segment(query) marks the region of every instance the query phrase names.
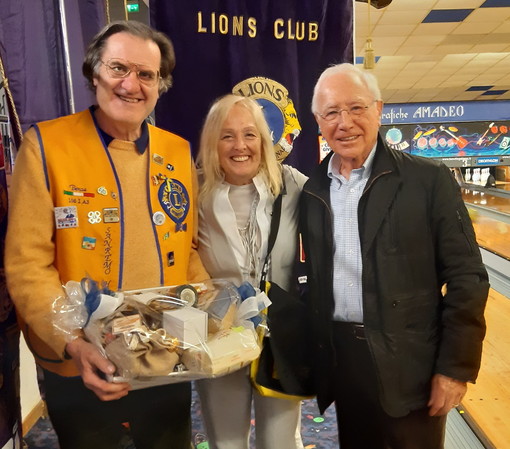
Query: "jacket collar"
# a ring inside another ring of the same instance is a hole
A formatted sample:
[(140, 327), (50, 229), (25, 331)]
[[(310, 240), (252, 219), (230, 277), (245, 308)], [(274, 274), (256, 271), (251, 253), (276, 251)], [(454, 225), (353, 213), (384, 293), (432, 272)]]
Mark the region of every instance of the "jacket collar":
[[(402, 181), (400, 176), (399, 161), (400, 157), (399, 153), (387, 147), (379, 134), (374, 157), (372, 171), (359, 204), (358, 209), (360, 236), (363, 255), (369, 250), (380, 227), (390, 207)], [(330, 179), (327, 174), (329, 161), (332, 156), (331, 152), (314, 170), (305, 186), (304, 191), (319, 197), (330, 207)]]
[[(377, 143), (370, 177), (365, 188), (365, 192), (369, 187), (373, 181), (383, 174), (398, 172), (397, 164), (395, 160), (395, 156), (392, 150), (388, 149), (379, 134)], [(304, 190), (317, 194), (322, 198), (329, 201), (330, 178), (328, 176), (328, 170), (329, 162), (333, 154), (332, 150), (321, 163), (312, 172)]]
[(394, 152), (387, 147), (384, 142), (380, 135), (378, 135), (376, 150), (374, 157), (373, 165), (370, 178), (367, 183), (365, 190), (368, 189), (372, 181), (373, 181), (383, 174), (396, 173), (398, 174), (399, 171), (397, 165)]

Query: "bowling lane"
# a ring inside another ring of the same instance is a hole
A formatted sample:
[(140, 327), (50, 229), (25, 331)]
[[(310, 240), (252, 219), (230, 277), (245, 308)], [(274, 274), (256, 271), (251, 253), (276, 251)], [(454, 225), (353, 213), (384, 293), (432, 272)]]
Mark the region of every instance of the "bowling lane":
[(474, 424), (474, 429), (479, 428), (492, 444), (487, 446), (488, 448), (505, 449), (510, 447), (510, 427), (507, 422), (510, 414), (510, 356), (510, 342), (508, 326), (510, 322), (510, 300), (491, 288), (485, 316), (487, 323), (487, 332), (483, 347), (482, 364), (476, 384), (469, 384), (467, 395), (462, 402), (461, 408), (469, 422)]
[[(484, 342), (481, 371), (476, 383), (469, 386), (467, 395), (462, 402), (462, 408), (468, 421), (483, 432), (490, 442), (486, 447), (501, 449), (509, 447), (510, 433), (507, 418), (510, 412), (510, 360), (508, 356), (510, 349), (510, 340), (508, 326), (510, 322), (510, 299), (491, 288), (486, 310), (487, 334)], [(492, 195), (488, 189), (478, 190), (469, 189), (462, 189), (462, 194), (472, 220), (479, 245), (488, 250), (510, 260), (510, 195)], [(510, 184), (505, 183), (497, 188), (510, 190)]]
[(479, 245), (484, 248), (507, 259), (510, 259), (510, 197), (504, 197), (492, 195), (490, 193), (467, 189), (463, 189), (462, 194), (473, 223)]
[(510, 225), (501, 221), (488, 217), (468, 205), (467, 207), (471, 217), (477, 238), (478, 244), (482, 247), (505, 258), (510, 259)]
[(476, 205), (499, 212), (510, 215), (510, 196), (499, 196), (493, 195), (486, 189), (483, 191), (473, 190), (465, 188), (466, 189), (462, 189), (462, 195), (464, 200), (467, 204), (471, 204)]

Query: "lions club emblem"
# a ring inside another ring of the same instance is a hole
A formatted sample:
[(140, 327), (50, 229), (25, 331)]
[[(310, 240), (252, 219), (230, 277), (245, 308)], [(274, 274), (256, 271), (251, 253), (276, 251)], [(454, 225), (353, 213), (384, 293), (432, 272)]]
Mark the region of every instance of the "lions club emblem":
[(190, 207), (189, 195), (184, 185), (176, 179), (166, 178), (161, 185), (158, 192), (158, 197), (163, 209), (176, 225), (176, 231), (186, 231), (187, 226), (184, 223)]
[(287, 89), (279, 83), (268, 78), (262, 77), (253, 77), (242, 81), (233, 87), (232, 92), (235, 94), (253, 98), (260, 104), (263, 109), (264, 114), (270, 128), (276, 156), (277, 160), (281, 162), (289, 155), (293, 148), (294, 141), (300, 134), (301, 128), (293, 102), (289, 97)]

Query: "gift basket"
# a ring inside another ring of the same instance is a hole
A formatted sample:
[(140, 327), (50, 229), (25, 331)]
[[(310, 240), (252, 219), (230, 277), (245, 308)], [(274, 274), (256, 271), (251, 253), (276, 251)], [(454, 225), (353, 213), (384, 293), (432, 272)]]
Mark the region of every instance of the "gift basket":
[(271, 304), (265, 293), (252, 288), (246, 293), (246, 286), (239, 288), (226, 280), (214, 279), (194, 284), (161, 287), (119, 292), (114, 292), (90, 279), (85, 278), (81, 282), (69, 281), (64, 287), (67, 296), (54, 301), (54, 326), (57, 331), (66, 335), (68, 342), (83, 332), (88, 341), (94, 344), (116, 367), (116, 371), (109, 380), (116, 382), (129, 382), (133, 389), (224, 375), (246, 366), (260, 355), (260, 347), (257, 333), (265, 325), (261, 311)]

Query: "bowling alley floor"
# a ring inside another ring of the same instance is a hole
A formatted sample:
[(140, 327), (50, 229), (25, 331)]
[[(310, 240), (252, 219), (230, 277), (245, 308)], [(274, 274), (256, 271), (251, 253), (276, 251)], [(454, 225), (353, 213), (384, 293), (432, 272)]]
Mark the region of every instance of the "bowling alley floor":
[(510, 303), (508, 289), (510, 274), (510, 206), (509, 184), (505, 184), (496, 189), (479, 189), (472, 186), (468, 189), (463, 189), (463, 197), (473, 222), (478, 242), (488, 269), (492, 287), (490, 293), (486, 309), (487, 333), (484, 344), (481, 370), (476, 384), (470, 386), (462, 405), (464, 416), (480, 435), (485, 435), (487, 448), (505, 449), (510, 447), (510, 426), (508, 426), (508, 417), (510, 413), (510, 339)]
[[(302, 402), (302, 423), (301, 430), (304, 449), (338, 449), (338, 441), (336, 419), (334, 407), (330, 407), (323, 416), (319, 414), (315, 400), (307, 400)], [(471, 429), (463, 418), (461, 406), (458, 410), (452, 410), (448, 416), (445, 443), (445, 449), (487, 449), (481, 443), (479, 439)], [(25, 449), (59, 449), (58, 442), (49, 419), (41, 418), (24, 437)], [(193, 390), (192, 403), (192, 447), (196, 449), (209, 449), (208, 437), (203, 427), (200, 403), (195, 390)], [(135, 449), (131, 440), (127, 435), (118, 449)], [(255, 449), (255, 443), (253, 431), (250, 440), (250, 448)], [(497, 446), (501, 449), (505, 446)]]

